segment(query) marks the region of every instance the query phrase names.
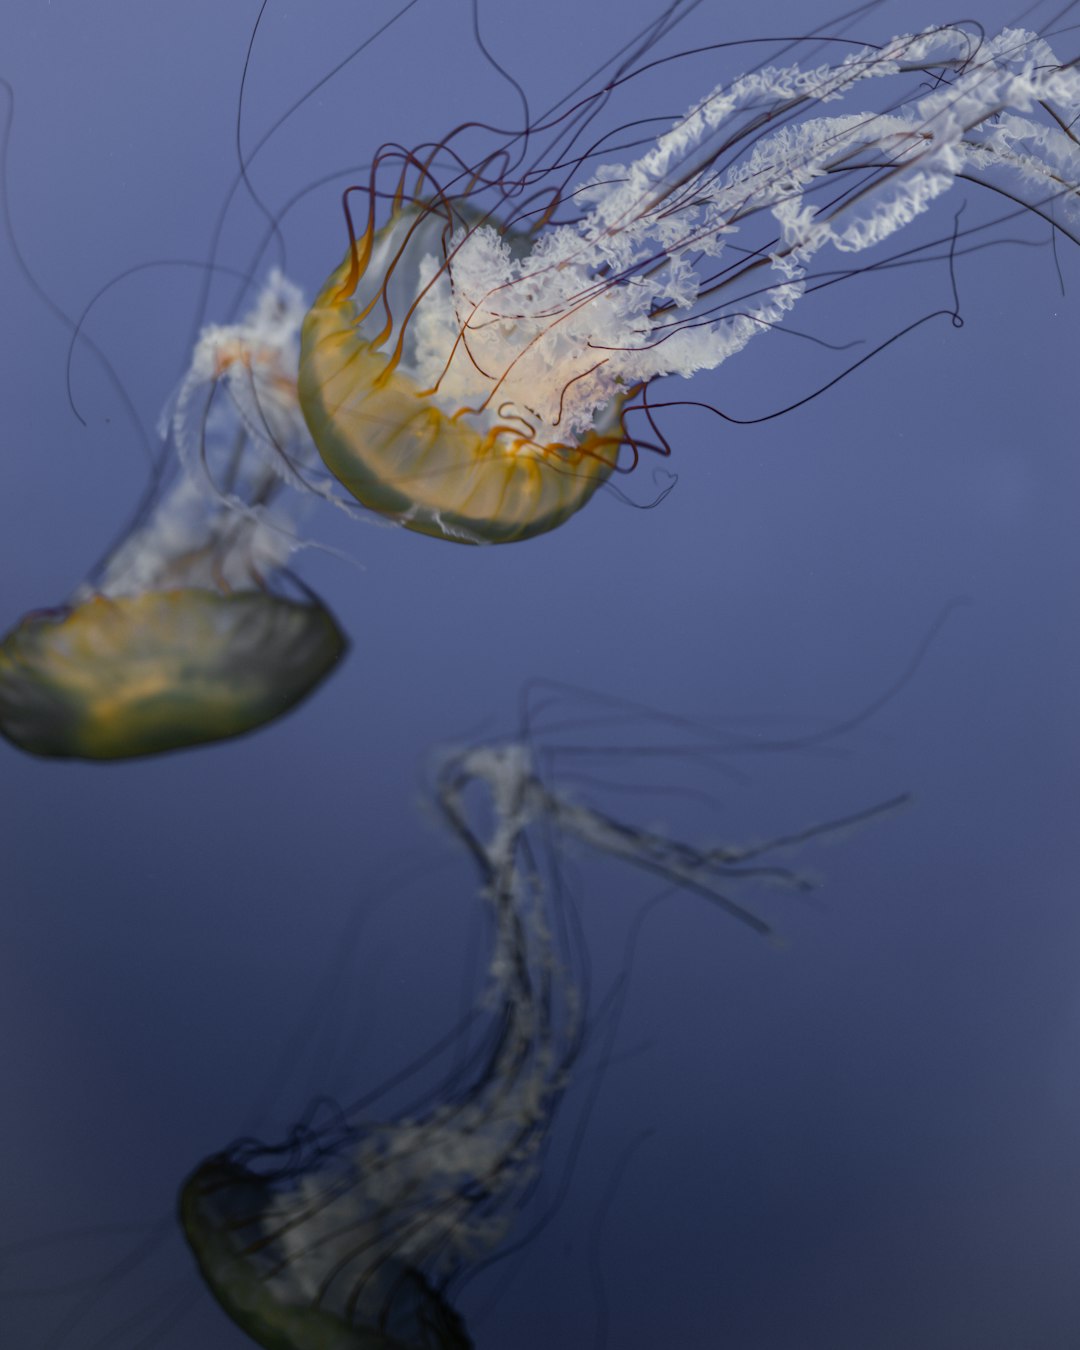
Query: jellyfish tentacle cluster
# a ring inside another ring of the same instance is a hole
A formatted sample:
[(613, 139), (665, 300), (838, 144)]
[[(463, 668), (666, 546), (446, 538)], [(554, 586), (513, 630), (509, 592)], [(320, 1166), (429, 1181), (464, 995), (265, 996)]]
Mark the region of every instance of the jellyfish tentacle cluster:
[(0, 733), (19, 747), (39, 755), (110, 759), (140, 756), (238, 735), (280, 716), (320, 683), (343, 655), (347, 644), (331, 613), (310, 591), (290, 581), (284, 566), (296, 545), (295, 516), (307, 498), (286, 488), (315, 456), (295, 399), (296, 342), (304, 304), (295, 288), (274, 274), (250, 314), (239, 324), (204, 331), (162, 429), (166, 454), (160, 488), (129, 533), (62, 608), (30, 613), (0, 643)]
[[(813, 258), (827, 246), (846, 256), (878, 246), (922, 215), (961, 177), (995, 188), (1002, 173), (1019, 182), (1020, 198), (1038, 212), (1056, 202), (1075, 215), (1080, 156), (1071, 124), (1080, 108), (1080, 73), (1033, 33), (1011, 28), (989, 41), (961, 28), (943, 27), (856, 50), (834, 65), (765, 67), (712, 91), (632, 164), (589, 165), (589, 176), (564, 197), (556, 186), (544, 207), (544, 184), (566, 170), (565, 160), (519, 168), (513, 181), (492, 182), (507, 147), (439, 182), (433, 152), (422, 159), (386, 146), (370, 172), (367, 225), (351, 235), (348, 253), (317, 296), (304, 325), (299, 396), (313, 436), (329, 469), (358, 500), (413, 530), (460, 542), (511, 542), (552, 530), (585, 504), (615, 469), (623, 446), (634, 461), (644, 444), (628, 431), (628, 413), (648, 411), (645, 390), (657, 378), (716, 368), (785, 318), (810, 290)], [(823, 111), (880, 82), (905, 82), (886, 110)], [(380, 187), (379, 167), (405, 160), (391, 191)], [(389, 222), (376, 229), (376, 204), (386, 196), (393, 202)], [(573, 219), (556, 221), (553, 201), (573, 208)], [(514, 225), (500, 226), (499, 211), (513, 211)]]

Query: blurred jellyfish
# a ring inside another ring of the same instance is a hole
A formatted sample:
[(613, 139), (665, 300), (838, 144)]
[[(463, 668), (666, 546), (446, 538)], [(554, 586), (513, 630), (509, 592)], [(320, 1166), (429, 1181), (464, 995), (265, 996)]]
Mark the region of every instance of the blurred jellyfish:
[[(1055, 202), (1075, 213), (1080, 156), (1072, 125), (1080, 112), (1080, 73), (1033, 33), (1009, 28), (991, 41), (958, 27), (940, 27), (852, 51), (835, 64), (763, 66), (706, 95), (632, 164), (602, 163), (605, 137), (585, 138), (595, 113), (638, 74), (627, 60), (606, 85), (511, 137), (477, 161), (467, 163), (456, 147), (461, 132), (410, 153), (390, 144), (378, 153), (365, 186), (346, 190), (349, 250), (319, 292), (304, 324), (299, 389), (306, 420), (326, 465), (358, 501), (416, 531), (461, 542), (510, 542), (549, 531), (582, 507), (615, 469), (632, 467), (643, 447), (668, 452), (646, 393), (654, 379), (716, 368), (758, 334), (782, 324), (801, 298), (838, 278), (811, 266), (827, 244), (844, 256), (875, 248), (922, 215), (960, 178), (991, 188), (1053, 222)], [(362, 229), (354, 229), (350, 193), (367, 199)], [(869, 84), (884, 87), (880, 104), (855, 102)], [(643, 441), (630, 427), (642, 418), (655, 440)], [(824, 104), (848, 106), (823, 116)]]
[[(765, 879), (806, 888), (805, 880), (784, 867), (762, 866), (750, 860), (846, 822), (742, 850), (697, 847), (606, 815), (545, 786), (524, 742), (468, 749), (445, 760), (437, 781), (440, 810), (477, 864), (493, 931), (485, 995), (479, 1005), (487, 1022), (486, 1040), (430, 1104), (397, 1120), (372, 1121), (363, 1109), (330, 1112), (320, 1123), (313, 1116), (276, 1147), (245, 1139), (201, 1163), (182, 1188), (179, 1207), (183, 1228), (206, 1283), (235, 1323), (267, 1350), (322, 1346), (374, 1350), (458, 1350), (473, 1344), (452, 1302), (453, 1291), (501, 1244), (541, 1164), (552, 1123), (585, 1039), (584, 957), (578, 925), (566, 920), (537, 863), (542, 844), (531, 836), (550, 830), (658, 874), (672, 887), (693, 889), (762, 934), (769, 923), (728, 896), (727, 888)], [(477, 789), (485, 789), (489, 801), (478, 810)]]
[(176, 398), (161, 420), (167, 453), (156, 490), (128, 535), (63, 607), (30, 613), (0, 642), (0, 732), (18, 747), (39, 755), (107, 759), (145, 755), (238, 735), (282, 715), (315, 687), (338, 662), (347, 645), (332, 615), (316, 597), (282, 569), (297, 542), (293, 521), (302, 496), (285, 490), (313, 455), (296, 399), (297, 336), (304, 305), (296, 288), (275, 273), (242, 323), (204, 329)]
[[(810, 878), (786, 864), (791, 853), (900, 807), (903, 797), (785, 834), (741, 844), (717, 842), (716, 776), (730, 774), (734, 756), (815, 748), (844, 736), (878, 710), (899, 684), (844, 721), (779, 740), (671, 714), (653, 714), (636, 703), (538, 680), (523, 691), (517, 738), (448, 752), (437, 764), (433, 796), (442, 820), (475, 866), (488, 946), (485, 977), (469, 993), (470, 1011), (440, 1028), (436, 1042), (408, 1064), (388, 1063), (389, 1080), (344, 1107), (321, 1095), (279, 1144), (245, 1137), (199, 1164), (180, 1189), (178, 1216), (204, 1283), (237, 1326), (268, 1350), (306, 1350), (326, 1346), (386, 1350), (464, 1350), (473, 1343), (459, 1308), (468, 1281), (519, 1251), (547, 1224), (570, 1185), (578, 1144), (558, 1155), (551, 1144), (565, 1103), (579, 1140), (610, 1060), (643, 919), (676, 892), (696, 895), (757, 937), (773, 935), (765, 888), (780, 887), (779, 900), (813, 889)], [(0, 1313), (7, 1294), (41, 1299), (26, 1346), (79, 1347), (191, 1344), (184, 1318), (200, 1308), (199, 1291), (172, 1269), (172, 1217), (138, 1228), (138, 1246), (106, 1261), (111, 1246), (131, 1238), (130, 1227), (92, 1229), (92, 1274), (81, 1274), (76, 1250), (58, 1260), (57, 1245), (87, 1239), (86, 1231), (0, 1245)], [(317, 982), (317, 1016), (289, 1045), (280, 1065), (288, 1076), (299, 1065), (309, 1093), (322, 1029), (349, 1058), (348, 1078), (375, 1046), (349, 1044), (332, 991), (351, 974), (352, 951), (339, 947), (332, 977)], [(658, 884), (645, 899), (630, 887), (587, 884), (567, 855), (577, 851), (628, 864)], [(605, 963), (589, 941), (586, 907), (596, 916), (616, 896), (623, 908), (624, 960)], [(262, 1125), (283, 1084), (278, 1079), (253, 1115), (251, 1130)], [(375, 1114), (373, 1105), (408, 1083), (406, 1100)], [(561, 1174), (553, 1195), (539, 1191), (546, 1168)], [(679, 829), (658, 822), (658, 811), (677, 809)], [(408, 989), (405, 1001), (425, 1008), (421, 989)], [(566, 1094), (587, 1080), (587, 1090), (569, 1103)]]

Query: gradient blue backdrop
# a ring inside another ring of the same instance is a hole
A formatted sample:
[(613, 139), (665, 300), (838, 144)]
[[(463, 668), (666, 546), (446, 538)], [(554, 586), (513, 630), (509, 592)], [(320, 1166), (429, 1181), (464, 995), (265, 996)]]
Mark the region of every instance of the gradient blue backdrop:
[[(284, 722), (238, 743), (117, 767), (38, 762), (0, 744), (0, 1216), (0, 1343), (43, 1350), (64, 1308), (77, 1310), (63, 1347), (239, 1347), (245, 1340), (197, 1287), (178, 1239), (122, 1281), (98, 1281), (140, 1238), (83, 1228), (166, 1218), (185, 1172), (247, 1127), (282, 1128), (319, 1089), (354, 1096), (440, 1033), (457, 1011), (476, 923), (471, 876), (420, 806), (426, 758), (437, 745), (512, 726), (522, 682), (542, 674), (711, 720), (775, 715), (803, 728), (856, 711), (896, 676), (947, 599), (966, 595), (915, 678), (874, 720), (824, 754), (742, 757), (711, 814), (660, 795), (635, 810), (674, 829), (731, 840), (783, 831), (911, 789), (915, 808), (809, 857), (825, 878), (817, 903), (765, 897), (788, 945), (777, 950), (690, 898), (675, 898), (648, 918), (617, 1043), (564, 1203), (522, 1262), (468, 1288), (460, 1305), (481, 1350), (592, 1347), (606, 1298), (610, 1347), (763, 1350), (1065, 1350), (1080, 1343), (1080, 916), (1077, 876), (1080, 463), (1076, 451), (1080, 260), (1062, 248), (1063, 296), (1048, 249), (1011, 248), (960, 260), (963, 330), (938, 320), (796, 414), (743, 430), (691, 410), (668, 415), (678, 487), (657, 511), (638, 512), (603, 494), (561, 531), (518, 547), (477, 551), (319, 515), (310, 530), (356, 561), (309, 551), (299, 564), (353, 637), (350, 659), (324, 690)], [(3, 0), (0, 69), (18, 91), (7, 179), (14, 225), (33, 275), (73, 315), (124, 268), (158, 259), (205, 260), (215, 215), (235, 172), (235, 112), (256, 1)], [(64, 390), (68, 334), (0, 248), (0, 624), (65, 597), (126, 519), (147, 472), (138, 437), (92, 355), (76, 350), (71, 375), (81, 426)], [(467, 117), (514, 123), (520, 105), (475, 49), (466, 0), (423, 0), (300, 110), (252, 165), (252, 179), (273, 209), (321, 173), (367, 160), (379, 142), (428, 140)], [(482, 1), (485, 41), (542, 107), (653, 15), (657, 0)], [(185, 364), (203, 271), (176, 267), (141, 271), (111, 289), (87, 322), (150, 427)], [(394, 11), (384, 0), (270, 1), (251, 61), (241, 140), (248, 149), (292, 102)], [(804, 395), (831, 362), (776, 334), (685, 391), (747, 417)], [(951, 299), (941, 267), (853, 286), (795, 324), (837, 341), (885, 334)], [(631, 915), (654, 892), (613, 864), (579, 862), (576, 872), (600, 989), (618, 970)], [(809, 29), (831, 16), (833, 0), (704, 3), (667, 48)], [(315, 193), (287, 220), (288, 273), (311, 291), (340, 256), (343, 231), (336, 185)], [(717, 55), (671, 66), (623, 116), (674, 115), (746, 57)], [(921, 0), (896, 0), (857, 24), (858, 34), (878, 38), (957, 15)], [(221, 259), (245, 267), (263, 226), (243, 200), (229, 217)], [(558, 1124), (548, 1195), (562, 1177), (595, 1053)], [(185, 1315), (122, 1337), (124, 1319), (175, 1285)], [(286, 1075), (281, 1055), (316, 1005), (327, 1010)], [(619, 1153), (646, 1129), (607, 1211), (602, 1206)], [(97, 1301), (29, 1293), (82, 1280)], [(1005, 2), (967, 6), (992, 29), (1011, 15)], [(233, 288), (214, 288), (209, 317), (225, 314)], [(654, 491), (649, 464), (629, 487), (642, 500)]]

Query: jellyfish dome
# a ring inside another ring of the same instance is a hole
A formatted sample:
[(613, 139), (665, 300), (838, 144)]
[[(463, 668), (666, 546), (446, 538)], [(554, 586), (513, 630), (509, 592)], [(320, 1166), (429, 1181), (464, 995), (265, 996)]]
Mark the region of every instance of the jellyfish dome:
[[(1070, 129), (1080, 111), (1080, 74), (1035, 34), (1011, 28), (990, 41), (960, 27), (939, 27), (854, 50), (835, 63), (760, 68), (706, 94), (631, 164), (604, 163), (599, 157), (608, 137), (586, 127), (633, 70), (469, 162), (457, 148), (456, 134), (414, 153), (384, 146), (365, 184), (346, 190), (349, 249), (316, 298), (303, 329), (299, 397), (312, 434), (326, 465), (355, 498), (413, 530), (459, 542), (511, 542), (550, 531), (583, 507), (613, 472), (633, 465), (641, 448), (668, 451), (646, 394), (652, 380), (717, 368), (759, 334), (781, 326), (807, 295), (841, 275), (813, 269), (826, 248), (843, 257), (876, 248), (929, 211), (961, 177), (1000, 192), (1058, 226), (1053, 207), (1075, 210), (1080, 157)], [(353, 228), (353, 196), (368, 202), (362, 229)], [(878, 85), (885, 90), (876, 102), (860, 96)], [(525, 162), (534, 143), (546, 148)]]
[[(531, 367), (512, 380), (486, 373), (506, 367), (506, 349), (521, 345), (521, 316), (500, 313), (497, 300), (483, 312), (489, 358), (480, 366), (458, 324), (477, 327), (487, 282), (479, 277), (475, 291), (452, 261), (471, 232), (454, 211), (415, 205), (397, 212), (389, 224), (347, 256), (319, 294), (304, 324), (300, 400), (325, 463), (354, 498), (416, 531), (463, 542), (511, 542), (554, 529), (583, 506), (613, 470), (618, 447), (618, 394), (577, 433), (568, 421), (565, 437), (554, 424), (540, 435), (541, 416), (532, 405), (558, 375), (541, 354), (543, 384)], [(492, 231), (483, 237), (497, 255), (522, 250), (524, 239)], [(528, 399), (519, 391), (523, 381), (536, 392)]]
[(288, 500), (287, 481), (312, 454), (295, 395), (296, 341), (303, 305), (295, 288), (276, 275), (242, 324), (205, 330), (163, 428), (166, 451), (160, 485), (128, 535), (64, 607), (30, 613), (0, 642), (0, 733), (20, 748), (38, 755), (103, 759), (135, 757), (240, 735), (283, 714), (316, 686), (338, 662), (347, 645), (332, 615), (314, 595), (288, 577), (283, 566), (297, 541)]

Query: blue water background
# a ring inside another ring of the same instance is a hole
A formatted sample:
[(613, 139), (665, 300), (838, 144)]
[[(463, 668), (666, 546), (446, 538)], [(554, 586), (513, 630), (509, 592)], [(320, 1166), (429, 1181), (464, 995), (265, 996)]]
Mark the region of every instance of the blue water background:
[[(604, 494), (561, 530), (516, 548), (466, 549), (321, 513), (309, 531), (353, 560), (309, 550), (297, 564), (353, 638), (348, 662), (316, 696), (280, 724), (232, 744), (115, 767), (36, 761), (0, 745), (0, 1214), (0, 1344), (42, 1350), (67, 1300), (26, 1291), (99, 1276), (140, 1238), (72, 1230), (167, 1218), (184, 1174), (243, 1130), (281, 1131), (318, 1090), (352, 1097), (442, 1034), (476, 971), (477, 907), (472, 874), (423, 806), (426, 765), (435, 747), (514, 728), (522, 684), (540, 675), (766, 735), (843, 720), (891, 684), (947, 601), (966, 596), (903, 691), (858, 731), (815, 753), (743, 755), (718, 777), (685, 764), (686, 787), (713, 793), (713, 805), (660, 792), (648, 764), (632, 763), (637, 816), (698, 839), (736, 840), (786, 831), (910, 790), (914, 808), (805, 857), (823, 881), (816, 898), (762, 897), (786, 943), (771, 946), (690, 896), (663, 903), (646, 922), (618, 1035), (564, 1200), (521, 1261), (467, 1288), (459, 1304), (481, 1350), (590, 1349), (606, 1315), (610, 1347), (763, 1350), (1064, 1350), (1080, 1342), (1080, 920), (1075, 842), (1080, 790), (1080, 550), (1077, 436), (1080, 257), (1062, 246), (1063, 296), (1049, 249), (1013, 247), (959, 260), (962, 331), (939, 318), (797, 413), (744, 429), (690, 409), (666, 414), (678, 487), (656, 511), (635, 510)], [(124, 268), (158, 259), (205, 260), (216, 212), (235, 174), (234, 114), (256, 4), (4, 1), (0, 67), (18, 91), (8, 182), (14, 225), (32, 273), (71, 315)], [(0, 247), (0, 623), (64, 599), (126, 520), (147, 474), (139, 439), (92, 355), (76, 349), (70, 375), (81, 426), (64, 387), (69, 335), (28, 285)], [(429, 140), (467, 117), (514, 124), (517, 97), (476, 53), (466, 4), (424, 0), (284, 125), (251, 169), (272, 210), (321, 173), (367, 160), (379, 142)], [(507, 0), (482, 6), (485, 40), (538, 105), (574, 84), (653, 13), (657, 0)], [(110, 291), (87, 320), (150, 428), (186, 363), (203, 271), (169, 266), (135, 273)], [(253, 52), (241, 135), (245, 146), (393, 11), (389, 4), (271, 2)], [(178, 1281), (185, 1312), (147, 1343), (224, 1350), (246, 1342), (194, 1283), (178, 1240), (80, 1312), (64, 1346), (128, 1345), (109, 1330)], [(750, 418), (800, 397), (844, 360), (772, 334), (714, 374), (668, 389)], [(837, 342), (882, 337), (952, 300), (945, 266), (848, 286), (793, 324)], [(613, 863), (571, 860), (600, 992), (619, 972), (632, 915), (658, 889)], [(665, 50), (740, 37), (802, 32), (832, 15), (824, 0), (703, 5)], [(315, 193), (287, 220), (287, 272), (310, 292), (338, 259), (344, 239), (336, 185)], [(671, 64), (622, 115), (677, 117), (696, 94), (748, 64), (737, 52)], [(546, 1194), (557, 1194), (600, 1055), (591, 1054), (557, 1124)], [(877, 39), (955, 14), (904, 0), (865, 18), (854, 31)], [(264, 226), (243, 198), (229, 217), (221, 258), (245, 267)], [(281, 1055), (317, 1005), (327, 1012), (286, 1067)], [(659, 490), (648, 462), (626, 489), (645, 502)], [(979, 0), (967, 8), (993, 30), (1012, 10)], [(207, 317), (225, 318), (234, 286), (214, 284)], [(618, 1158), (646, 1130), (609, 1202)]]

